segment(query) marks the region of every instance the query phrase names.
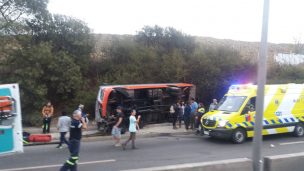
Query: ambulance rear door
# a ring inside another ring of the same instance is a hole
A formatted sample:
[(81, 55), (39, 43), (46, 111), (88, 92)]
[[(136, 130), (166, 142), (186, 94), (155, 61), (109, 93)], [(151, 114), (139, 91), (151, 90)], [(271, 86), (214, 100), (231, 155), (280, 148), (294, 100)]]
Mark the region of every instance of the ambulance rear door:
[(22, 126), (21, 121), (21, 114), (20, 99), (19, 88), (18, 84), (3, 84), (5, 85), (0, 85), (0, 143), (0, 155), (10, 153), (19, 152), (23, 152)]

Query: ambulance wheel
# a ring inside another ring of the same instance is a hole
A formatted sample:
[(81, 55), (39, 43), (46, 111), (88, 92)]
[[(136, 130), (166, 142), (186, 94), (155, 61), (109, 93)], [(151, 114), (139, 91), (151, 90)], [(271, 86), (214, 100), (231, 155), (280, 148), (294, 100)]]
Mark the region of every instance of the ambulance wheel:
[(245, 130), (241, 128), (238, 128), (234, 130), (232, 134), (232, 139), (233, 143), (237, 144), (241, 144), (241, 143), (245, 142), (247, 137), (246, 132)]
[(302, 137), (304, 134), (304, 127), (302, 123), (300, 123), (296, 125), (294, 131), (294, 136), (298, 137)]

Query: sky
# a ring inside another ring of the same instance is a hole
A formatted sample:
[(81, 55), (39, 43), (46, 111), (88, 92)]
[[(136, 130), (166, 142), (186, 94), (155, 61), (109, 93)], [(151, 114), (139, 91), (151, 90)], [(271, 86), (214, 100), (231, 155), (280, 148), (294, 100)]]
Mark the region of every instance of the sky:
[[(49, 0), (48, 8), (51, 13), (62, 14), (74, 17), (83, 20), (91, 28), (94, 33), (115, 34), (135, 34), (147, 25), (151, 26), (158, 25), (164, 27), (173, 27), (189, 35), (211, 37), (223, 39), (229, 39), (245, 41), (260, 41), (261, 36), (262, 20), (263, 0)], [(304, 24), (303, 20), (304, 14), (304, 0), (270, 0), (269, 23), (268, 41), (275, 43), (291, 43), (300, 42), (304, 43)]]

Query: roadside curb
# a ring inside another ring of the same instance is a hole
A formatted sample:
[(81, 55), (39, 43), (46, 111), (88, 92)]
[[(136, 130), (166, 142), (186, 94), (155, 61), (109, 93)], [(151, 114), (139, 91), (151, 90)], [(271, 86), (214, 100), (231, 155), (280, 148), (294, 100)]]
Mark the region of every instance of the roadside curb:
[[(194, 133), (192, 132), (179, 132), (165, 133), (161, 133), (149, 132), (151, 133), (139, 134), (138, 133), (137, 138), (150, 138), (157, 137), (168, 136), (185, 135), (194, 135)], [(83, 137), (82, 141), (84, 142), (99, 141), (103, 141), (112, 140), (112, 136), (108, 136), (92, 135), (83, 135)], [(55, 140), (51, 142), (41, 143), (34, 143), (24, 144), (24, 146), (34, 146), (45, 145), (58, 144), (59, 142), (59, 140)], [(129, 136), (128, 133), (126, 133), (122, 135), (122, 139), (126, 138)]]

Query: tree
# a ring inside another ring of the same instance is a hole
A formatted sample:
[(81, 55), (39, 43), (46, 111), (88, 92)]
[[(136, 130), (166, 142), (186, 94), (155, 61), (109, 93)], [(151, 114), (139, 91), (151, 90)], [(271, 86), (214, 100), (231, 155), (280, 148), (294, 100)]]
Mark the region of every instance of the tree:
[(149, 26), (145, 26), (141, 31), (140, 30), (136, 36), (136, 40), (141, 44), (145, 45), (146, 47), (150, 47), (158, 49), (160, 53), (170, 53), (174, 51), (175, 49), (179, 49), (182, 53), (184, 55), (190, 54), (194, 51), (195, 45), (194, 38), (179, 31), (171, 27), (162, 28), (162, 27), (157, 26), (157, 25), (153, 27)]
[(73, 57), (76, 63), (80, 66), (84, 75), (88, 72), (88, 66), (90, 58), (90, 54), (92, 51), (94, 44), (90, 35), (90, 30), (86, 24), (80, 20), (70, 17), (62, 15), (50, 15), (42, 20), (38, 19), (33, 19), (27, 23), (32, 31), (32, 35), (33, 43), (35, 44), (43, 42), (52, 42), (53, 52), (63, 51)]
[(254, 74), (251, 75), (251, 73), (255, 72), (255, 67), (246, 60), (242, 58), (238, 52), (230, 49), (226, 47), (218, 46), (220, 47), (206, 48), (201, 48), (197, 49), (193, 55), (188, 61), (186, 65), (188, 66), (187, 72), (186, 81), (195, 84), (197, 87), (197, 94), (199, 99), (205, 103), (210, 102), (214, 98), (221, 98), (227, 90), (230, 85), (234, 84), (238, 84), (252, 82), (254, 79)]
[(304, 54), (304, 45), (301, 40), (301, 38), (295, 38), (294, 41), (294, 51), (293, 49), (294, 53), (299, 54)]
[(25, 21), (31, 18), (40, 18), (48, 13), (47, 8), (47, 6), (48, 0), (0, 0), (0, 33), (5, 34), (17, 34), (24, 33), (24, 30), (21, 28), (24, 28)]
[(50, 100), (56, 104), (60, 103), (69, 99), (74, 98), (81, 87), (81, 76), (80, 67), (76, 65), (72, 58), (62, 51), (55, 54), (51, 52), (52, 46), (47, 43), (42, 43), (37, 45), (24, 47), (17, 50), (10, 55), (1, 65), (6, 71), (5, 76), (3, 75), (1, 82), (15, 82), (20, 84), (23, 109), (25, 113), (36, 111), (48, 100)]

